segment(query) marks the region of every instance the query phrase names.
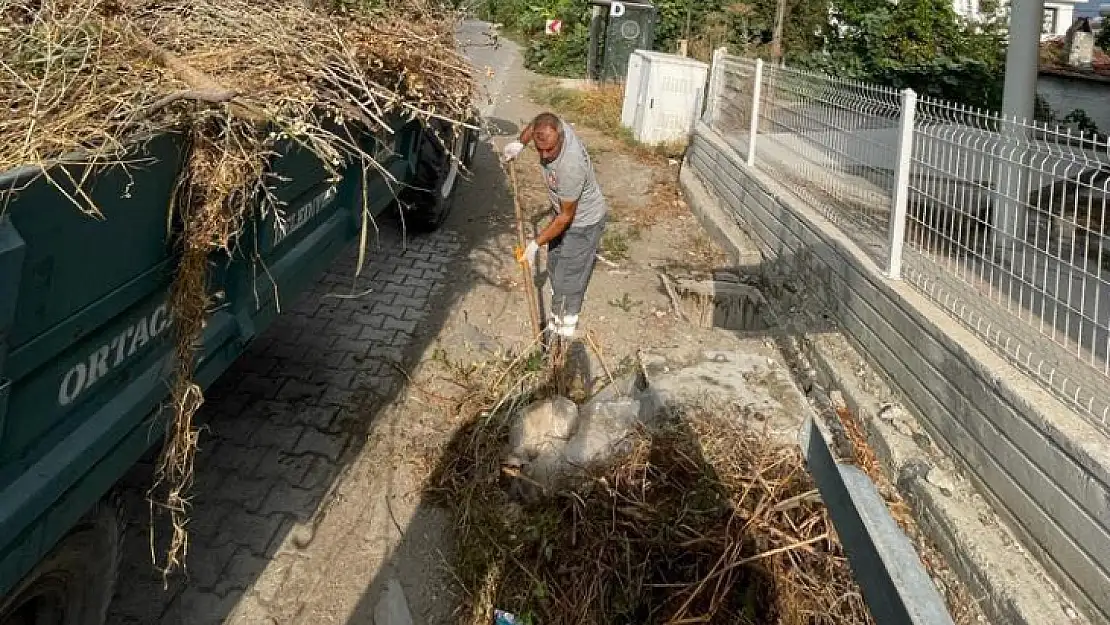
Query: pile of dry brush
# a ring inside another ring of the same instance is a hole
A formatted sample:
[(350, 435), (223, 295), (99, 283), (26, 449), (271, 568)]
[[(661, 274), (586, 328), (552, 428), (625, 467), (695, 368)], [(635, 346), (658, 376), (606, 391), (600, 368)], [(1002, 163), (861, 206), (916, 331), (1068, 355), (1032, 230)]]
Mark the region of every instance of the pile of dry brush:
[(848, 562), (797, 448), (774, 443), (763, 432), (750, 429), (739, 413), (726, 405), (689, 406), (671, 415), (663, 428), (639, 433), (630, 452), (610, 464), (586, 470), (577, 484), (530, 504), (511, 500), (501, 465), (512, 414), (522, 405), (551, 394), (553, 385), (540, 369), (518, 362), (489, 364), (456, 377), (472, 390), (459, 406), (465, 423), (448, 447), (428, 486), (432, 497), (452, 512), (458, 540), (453, 570), (464, 594), (459, 621), (468, 625), (489, 623), (494, 608), (513, 612), (526, 621), (558, 625), (700, 623), (780, 625), (853, 625), (873, 622), (849, 568)]
[[(400, 0), (360, 12), (288, 0), (0, 0), (0, 171), (26, 166), (49, 178), (73, 203), (92, 218), (104, 217), (81, 187), (103, 167), (128, 167), (129, 156), (145, 140), (168, 131), (181, 135), (190, 152), (167, 223), (182, 223), (172, 242), (181, 256), (171, 296), (176, 362), (171, 383), (174, 412), (158, 469), (158, 508), (170, 514), (175, 529), (163, 570), (174, 570), (187, 547), (186, 521), (196, 433), (191, 420), (203, 397), (193, 378), (194, 351), (212, 303), (206, 280), (210, 255), (235, 249), (237, 235), (248, 220), (276, 215), (278, 227), (284, 227), (268, 167), (283, 145), (295, 144), (314, 153), (337, 176), (347, 167), (378, 168), (371, 155), (360, 149), (357, 138), (362, 132), (389, 132), (389, 120), (397, 115), (458, 124), (471, 117), (473, 84), (470, 65), (455, 49), (453, 17), (415, 0)], [(18, 188), (0, 190), (0, 202), (19, 193)], [(84, 165), (75, 169), (54, 167), (62, 161)]]

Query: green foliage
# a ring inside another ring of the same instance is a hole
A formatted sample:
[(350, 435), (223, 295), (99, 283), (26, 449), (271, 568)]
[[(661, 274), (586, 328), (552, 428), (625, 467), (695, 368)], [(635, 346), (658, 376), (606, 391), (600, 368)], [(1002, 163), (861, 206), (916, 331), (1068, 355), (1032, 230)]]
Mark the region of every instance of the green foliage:
[(541, 28), (539, 33), (530, 39), (524, 53), (525, 66), (540, 73), (557, 76), (580, 78), (585, 76), (588, 58), (589, 36), (588, 18), (581, 23), (564, 20), (562, 34), (557, 36), (544, 36)]
[(842, 0), (834, 7), (834, 20), (841, 27), (830, 25), (826, 31), (824, 51), (793, 59), (796, 63), (837, 76), (874, 82), (898, 89), (911, 88), (920, 94), (959, 101), (970, 105), (997, 109), (1001, 102), (1005, 58), (1002, 35), (994, 26), (967, 24), (956, 15), (949, 0), (904, 0), (892, 5), (883, 0)]
[(475, 12), (478, 18), (493, 23), (500, 23), (511, 29), (515, 26), (518, 16), (523, 14), (527, 9), (530, 3), (525, 0), (482, 0), (475, 8)]
[[(581, 77), (585, 75), (589, 38), (589, 22), (590, 8), (587, 0), (487, 0), (477, 8), (477, 15), (482, 19), (503, 25), (507, 32), (524, 42), (524, 60), (527, 68), (549, 75), (569, 77)], [(544, 35), (545, 24), (548, 19), (562, 19), (562, 34), (554, 36)]]
[[(655, 3), (657, 12), (656, 17), (655, 42), (657, 47), (662, 50), (671, 50), (677, 47), (677, 40), (684, 39), (688, 8), (691, 14), (692, 22), (691, 30), (695, 32), (693, 24), (693, 13), (704, 14), (709, 5), (716, 5), (720, 3), (715, 1), (703, 2), (694, 2), (690, 0), (659, 0)], [(699, 21), (698, 26), (702, 26)]]
[(1110, 25), (1104, 19), (1102, 26), (1096, 36), (1095, 44), (1104, 51), (1110, 52)]
[(1040, 122), (1051, 123), (1056, 120), (1055, 112), (1040, 93), (1036, 93), (1034, 101), (1034, 120)]
[(1084, 109), (1074, 109), (1060, 120), (1063, 124), (1071, 126), (1084, 133), (1095, 136), (1101, 136), (1099, 127)]
[[(586, 0), (486, 0), (476, 8), (480, 19), (502, 24), (507, 32), (524, 42), (525, 66), (544, 74), (580, 78), (585, 72), (588, 47), (590, 6)], [(732, 0), (656, 0), (655, 49), (675, 51), (681, 38), (704, 42), (703, 56), (707, 56), (710, 47), (725, 45), (737, 52), (746, 50), (752, 45), (770, 42), (777, 0), (753, 0), (749, 3)], [(806, 54), (819, 48), (827, 11), (823, 3), (810, 0), (787, 0), (786, 27), (784, 31), (784, 49), (793, 54)], [(544, 36), (543, 31), (546, 19), (562, 19), (564, 32), (558, 36)]]
[[(668, 51), (677, 49), (679, 39), (695, 37), (706, 31), (709, 26), (708, 20), (723, 8), (723, 0), (656, 0), (656, 12), (655, 42), (658, 49)], [(687, 37), (687, 21), (689, 17), (689, 31), (691, 37)]]
[[(782, 40), (784, 58), (789, 63), (795, 63), (795, 59), (803, 58), (822, 49), (828, 25), (830, 3), (826, 0), (819, 1), (811, 0), (787, 0)], [(757, 19), (755, 23), (762, 29), (762, 40), (769, 43), (773, 31), (777, 0), (754, 0), (754, 15)]]
[[(663, 50), (675, 50), (679, 39), (688, 39), (693, 42), (704, 41), (709, 49), (726, 44), (733, 53), (743, 53), (771, 41), (778, 0), (656, 0), (657, 22), (655, 39), (657, 48)], [(827, 5), (824, 1), (806, 0), (786, 0), (783, 39), (783, 48), (787, 55), (804, 55), (819, 49), (822, 43), (821, 35), (827, 23)]]
[[(971, 105), (995, 109), (1000, 108), (1004, 70), (1004, 39), (995, 24), (970, 24), (957, 16), (948, 0), (787, 0), (782, 49), (788, 63), (841, 77), (873, 82), (899, 89), (910, 87), (922, 95), (955, 100)], [(506, 30), (525, 41), (525, 63), (530, 69), (551, 75), (577, 77), (584, 75), (588, 47), (589, 7), (587, 0), (486, 0), (480, 11), (481, 18), (504, 24)], [(727, 44), (733, 53), (756, 53), (771, 40), (777, 0), (657, 0), (656, 49), (674, 51), (679, 39), (690, 38), (696, 56), (706, 56), (710, 48)], [(551, 37), (543, 36), (544, 19), (563, 19), (563, 35)], [(989, 0), (981, 5), (984, 12), (992, 11)], [(1110, 40), (1110, 29), (1103, 29), (1104, 36)]]

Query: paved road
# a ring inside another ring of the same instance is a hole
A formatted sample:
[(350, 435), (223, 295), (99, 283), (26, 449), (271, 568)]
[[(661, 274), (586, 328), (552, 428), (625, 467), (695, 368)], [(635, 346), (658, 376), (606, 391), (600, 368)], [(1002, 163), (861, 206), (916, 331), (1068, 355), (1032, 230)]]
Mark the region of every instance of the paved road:
[[(270, 327), (208, 393), (208, 399), (198, 418), (206, 426), (197, 456), (187, 575), (173, 577), (166, 588), (152, 567), (148, 506), (143, 497), (150, 484), (152, 465), (141, 462), (123, 481), (128, 521), (119, 587), (107, 621), (113, 625), (165, 623), (196, 625), (222, 623), (246, 596), (261, 604), (271, 602), (297, 562), (288, 545), (304, 549), (312, 539), (312, 526), (343, 470), (359, 455), (374, 411), (394, 398), (404, 375), (396, 365), (434, 333), (452, 266), (461, 253), (461, 237), (450, 230), (403, 240), (394, 224), (384, 223), (379, 241), (369, 256), (364, 276), (351, 286), (357, 250), (344, 255)], [(483, 76), (495, 100), (512, 59), (488, 45), (484, 24), (469, 21), (460, 28), (460, 41)], [(337, 293), (367, 293), (356, 299), (332, 297)], [(495, 102), (488, 101), (484, 112), (492, 112)]]

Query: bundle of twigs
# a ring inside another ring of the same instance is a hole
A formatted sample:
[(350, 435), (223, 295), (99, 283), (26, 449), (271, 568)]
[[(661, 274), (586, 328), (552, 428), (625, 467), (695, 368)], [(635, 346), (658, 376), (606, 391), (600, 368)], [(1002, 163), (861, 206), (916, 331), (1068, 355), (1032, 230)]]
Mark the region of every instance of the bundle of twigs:
[(589, 467), (570, 487), (532, 504), (512, 501), (500, 472), (511, 412), (519, 405), (550, 393), (549, 380), (519, 365), (502, 365), (513, 372), (491, 370), (472, 377), (472, 392), (460, 407), (473, 413), (451, 443), (428, 488), (453, 513), (458, 540), (454, 572), (464, 594), (460, 623), (487, 623), (495, 607), (535, 622), (562, 624), (733, 623), (799, 625), (872, 623), (837, 538), (796, 448), (775, 444), (761, 431), (747, 427), (739, 410), (723, 405), (690, 406), (678, 411), (658, 430), (641, 432), (630, 452), (607, 466)]
[[(46, 168), (64, 158), (107, 158), (120, 155), (138, 138), (167, 129), (198, 128), (203, 121), (239, 119), (267, 131), (245, 143), (226, 145), (229, 151), (245, 150), (255, 161), (284, 138), (299, 142), (334, 166), (359, 152), (334, 122), (359, 121), (372, 129), (387, 127), (386, 116), (397, 112), (461, 121), (469, 112), (472, 84), (470, 66), (454, 49), (451, 23), (440, 20), (415, 21), (406, 11), (378, 13), (373, 19), (312, 9), (301, 4), (266, 0), (165, 0), (0, 0), (0, 88), (8, 102), (0, 111), (0, 171), (27, 165)], [(200, 128), (208, 136), (221, 139), (228, 128)], [(238, 182), (249, 182), (258, 172), (250, 167)]]
[[(470, 67), (454, 48), (454, 21), (422, 7), (421, 0), (394, 1), (375, 9), (372, 19), (361, 12), (283, 0), (0, 0), (0, 171), (26, 166), (46, 177), (73, 176), (74, 168), (56, 168), (60, 162), (85, 164), (83, 178), (107, 166), (126, 166), (138, 143), (164, 132), (183, 134), (191, 148), (169, 222), (182, 224), (174, 239), (181, 255), (172, 294), (176, 368), (171, 386), (174, 412), (156, 477), (164, 495), (158, 505), (169, 512), (175, 528), (164, 570), (175, 569), (186, 546), (185, 523), (196, 433), (191, 419), (203, 398), (193, 379), (194, 351), (212, 303), (206, 284), (210, 254), (232, 251), (245, 222), (275, 214), (279, 229), (285, 226), (272, 189), (282, 182), (271, 177), (269, 163), (292, 144), (314, 153), (335, 178), (352, 163), (387, 174), (357, 142), (357, 133), (388, 133), (394, 115), (459, 123), (470, 117), (473, 82)], [(103, 213), (82, 190), (84, 180), (68, 179), (58, 189), (77, 188), (69, 196), (76, 208), (98, 218)], [(20, 189), (1, 189), (9, 198)]]

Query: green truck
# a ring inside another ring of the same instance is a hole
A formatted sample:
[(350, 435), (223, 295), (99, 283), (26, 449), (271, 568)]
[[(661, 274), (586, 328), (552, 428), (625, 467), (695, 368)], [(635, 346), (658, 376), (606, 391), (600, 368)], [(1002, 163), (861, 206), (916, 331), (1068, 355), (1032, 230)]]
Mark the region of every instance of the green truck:
[[(166, 219), (187, 148), (181, 137), (164, 134), (136, 149), (137, 166), (90, 169), (79, 164), (59, 166), (48, 179), (32, 169), (0, 172), (0, 625), (101, 625), (112, 597), (121, 525), (112, 494), (116, 483), (143, 454), (162, 443), (160, 409), (168, 396), (167, 378), (171, 359), (169, 289), (176, 264)], [(403, 188), (380, 171), (353, 164), (337, 183), (313, 155), (287, 144), (269, 166), (281, 184), (275, 193), (285, 204), (286, 229), (280, 233), (270, 218), (247, 226), (251, 252), (213, 259), (212, 289), (223, 291), (226, 303), (210, 316), (198, 354), (197, 382), (206, 389), (279, 314), (275, 292), (286, 302), (311, 285), (337, 255), (358, 240), (366, 197), (376, 214), (402, 200), (409, 228), (436, 229), (448, 215), (461, 168), (472, 162), (478, 139), (476, 131), (455, 132), (444, 124), (397, 120), (388, 132), (362, 136), (363, 146)], [(66, 196), (65, 180), (77, 180), (103, 213), (101, 220), (81, 213)]]

